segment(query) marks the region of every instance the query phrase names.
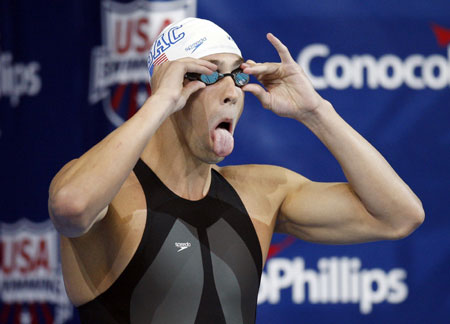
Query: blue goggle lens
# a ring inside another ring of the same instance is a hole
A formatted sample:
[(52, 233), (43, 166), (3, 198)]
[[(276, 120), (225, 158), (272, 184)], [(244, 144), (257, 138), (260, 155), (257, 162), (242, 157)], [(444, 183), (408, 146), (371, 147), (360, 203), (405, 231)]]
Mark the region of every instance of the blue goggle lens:
[(244, 86), (245, 85), (249, 82), (249, 75), (245, 73), (241, 72), (234, 74), (234, 80), (236, 85), (240, 87)]
[(218, 72), (214, 72), (210, 75), (202, 74), (200, 76), (200, 80), (206, 84), (208, 85), (213, 84), (217, 82), (219, 78), (219, 74)]

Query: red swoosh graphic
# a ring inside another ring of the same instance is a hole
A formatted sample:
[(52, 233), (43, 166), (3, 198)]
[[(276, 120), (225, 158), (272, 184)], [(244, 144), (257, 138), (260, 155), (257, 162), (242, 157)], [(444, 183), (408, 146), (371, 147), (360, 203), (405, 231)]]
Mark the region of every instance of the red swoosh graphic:
[(295, 237), (291, 236), (287, 236), (284, 240), (278, 243), (274, 243), (270, 246), (267, 258), (268, 259), (275, 256), (290, 246), (296, 241)]
[(433, 24), (432, 22), (431, 27), (434, 33), (438, 43), (440, 47), (445, 47), (450, 44), (450, 30), (449, 28), (445, 28), (434, 23)]

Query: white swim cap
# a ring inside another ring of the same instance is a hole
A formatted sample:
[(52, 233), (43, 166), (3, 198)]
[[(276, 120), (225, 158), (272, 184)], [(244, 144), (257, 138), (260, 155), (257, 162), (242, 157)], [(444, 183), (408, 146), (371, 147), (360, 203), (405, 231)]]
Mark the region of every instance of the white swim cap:
[(148, 56), (148, 66), (150, 77), (152, 77), (154, 66), (170, 61), (186, 57), (196, 58), (200, 58), (208, 55), (220, 53), (232, 53), (242, 57), (241, 52), (231, 37), (221, 28), (212, 22), (208, 20), (197, 18), (185, 18), (185, 19), (167, 26), (158, 37), (153, 44)]

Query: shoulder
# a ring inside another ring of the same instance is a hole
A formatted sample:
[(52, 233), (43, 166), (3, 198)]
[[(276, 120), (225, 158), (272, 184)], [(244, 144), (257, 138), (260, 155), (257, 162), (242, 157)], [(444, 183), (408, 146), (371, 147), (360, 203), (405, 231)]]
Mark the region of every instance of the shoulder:
[(307, 178), (293, 171), (283, 167), (271, 165), (253, 164), (247, 165), (239, 165), (220, 167), (213, 167), (227, 180), (233, 184), (241, 185), (263, 189), (282, 189), (286, 190), (293, 189), (309, 181)]
[(281, 205), (285, 198), (292, 192), (301, 188), (303, 184), (310, 181), (303, 176), (286, 168), (272, 165), (264, 165), (252, 164), (250, 165), (241, 165), (221, 167), (214, 167), (233, 187), (238, 193), (241, 198), (248, 204), (258, 204), (269, 203), (272, 207), (277, 208)]
[(221, 167), (214, 167), (233, 187), (239, 195), (251, 218), (263, 247), (263, 251), (267, 252), (280, 209), (283, 203), (290, 193), (300, 188), (309, 180), (297, 173), (285, 168), (271, 165), (254, 165), (241, 165)]

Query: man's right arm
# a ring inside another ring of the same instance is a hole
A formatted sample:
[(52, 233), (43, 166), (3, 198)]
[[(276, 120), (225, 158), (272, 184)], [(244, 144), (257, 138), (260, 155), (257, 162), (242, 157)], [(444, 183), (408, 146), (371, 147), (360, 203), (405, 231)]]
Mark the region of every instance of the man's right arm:
[(153, 94), (133, 117), (127, 121), (79, 158), (70, 162), (63, 167), (53, 179), (49, 191), (49, 214), (57, 230), (63, 235), (69, 237), (77, 237), (87, 232), (93, 224), (101, 219), (106, 215), (108, 206), (130, 174), (138, 159), (152, 136), (167, 117), (174, 112), (183, 108), (187, 99), (191, 94), (204, 87), (203, 83), (197, 81), (183, 84), (185, 72), (210, 73), (218, 67), (208, 61), (193, 59), (182, 59), (177, 61), (167, 62), (157, 68), (152, 80)]
[(60, 233), (69, 237), (79, 236), (88, 231), (94, 223), (104, 217), (107, 211), (107, 207), (129, 175), (149, 140), (161, 124), (167, 118), (170, 102), (152, 95), (145, 103), (139, 111), (129, 120), (110, 134), (78, 159), (72, 161), (65, 165), (52, 180), (49, 192), (49, 214), (55, 226)]

